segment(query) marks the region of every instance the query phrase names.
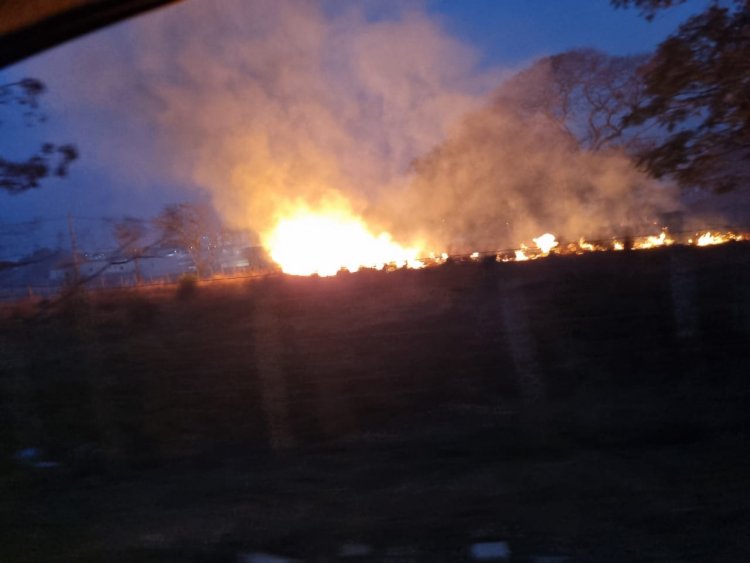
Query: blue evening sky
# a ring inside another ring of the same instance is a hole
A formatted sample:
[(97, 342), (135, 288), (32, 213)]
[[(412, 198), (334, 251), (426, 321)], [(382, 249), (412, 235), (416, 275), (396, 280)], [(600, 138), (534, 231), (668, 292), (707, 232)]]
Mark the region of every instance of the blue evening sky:
[(484, 65), (515, 65), (542, 56), (580, 47), (593, 47), (615, 55), (633, 54), (650, 51), (671, 32), (691, 13), (708, 2), (697, 0), (689, 1), (685, 5), (661, 12), (651, 23), (640, 17), (636, 9), (614, 9), (608, 0), (428, 0), (428, 9), (439, 17), (449, 31), (478, 48)]

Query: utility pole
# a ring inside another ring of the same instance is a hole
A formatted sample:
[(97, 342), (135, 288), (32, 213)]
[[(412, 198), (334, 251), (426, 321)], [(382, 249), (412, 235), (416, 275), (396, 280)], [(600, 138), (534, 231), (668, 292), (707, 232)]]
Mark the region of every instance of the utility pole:
[(78, 252), (76, 234), (73, 225), (72, 214), (69, 212), (67, 216), (71, 250), (73, 259), (74, 279), (74, 283), (78, 282), (80, 278), (80, 272), (78, 258)]

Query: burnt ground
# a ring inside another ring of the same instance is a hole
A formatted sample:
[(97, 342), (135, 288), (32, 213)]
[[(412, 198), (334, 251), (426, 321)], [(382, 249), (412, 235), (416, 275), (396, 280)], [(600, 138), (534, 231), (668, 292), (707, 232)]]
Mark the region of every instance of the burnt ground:
[[(509, 542), (515, 561), (530, 561), (534, 555), (568, 555), (571, 561), (724, 561), (750, 558), (750, 459), (747, 454), (750, 336), (750, 246), (739, 243), (712, 248), (688, 248), (557, 257), (530, 263), (456, 263), (419, 271), (363, 272), (323, 279), (280, 277), (175, 289), (124, 291), (75, 296), (52, 308), (44, 303), (22, 303), (4, 309), (1, 322), (0, 472), (0, 561), (236, 561), (239, 553), (264, 550), (310, 561), (332, 561), (343, 543), (362, 543), (373, 547), (368, 561), (464, 561), (471, 541), (498, 539)], [(12, 456), (29, 446), (40, 452), (23, 461)]]

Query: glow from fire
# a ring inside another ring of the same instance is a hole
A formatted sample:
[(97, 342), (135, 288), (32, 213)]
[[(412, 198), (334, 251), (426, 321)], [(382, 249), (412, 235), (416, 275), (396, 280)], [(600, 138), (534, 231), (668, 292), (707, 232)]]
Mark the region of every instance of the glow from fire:
[[(700, 247), (721, 244), (732, 241), (743, 241), (743, 236), (731, 232), (725, 233), (706, 232), (699, 235), (695, 244)], [(692, 244), (692, 239), (690, 241)]]
[(649, 236), (635, 242), (633, 248), (637, 250), (648, 249), (664, 246), (671, 246), (675, 241), (667, 234), (666, 230), (662, 230), (659, 236)]
[(546, 233), (536, 238), (532, 239), (535, 244), (544, 255), (548, 254), (552, 249), (556, 248), (559, 244), (556, 239), (555, 235), (550, 233)]
[[(403, 246), (394, 241), (389, 233), (374, 234), (361, 218), (350, 211), (347, 205), (315, 212), (302, 206), (278, 222), (274, 229), (263, 238), (270, 255), (284, 273), (296, 275), (310, 275), (331, 276), (342, 270), (355, 272), (363, 268), (417, 268), (445, 263), (450, 258), (446, 252), (426, 252), (421, 248)], [(607, 250), (624, 251), (627, 243), (620, 239), (588, 241), (581, 236), (577, 242), (565, 242), (561, 245), (554, 234), (548, 232), (532, 239), (535, 247), (521, 243), (520, 248), (497, 252), (496, 259), (502, 262), (522, 262), (547, 257), (552, 252), (559, 254), (580, 254)], [(627, 247), (633, 250), (644, 250), (670, 246), (678, 243), (665, 228), (657, 235), (634, 237)], [(694, 238), (687, 239), (687, 244), (701, 247), (749, 239), (741, 234), (706, 231), (697, 233)], [(452, 260), (466, 260), (477, 261), (488, 252), (452, 256)]]
[(302, 209), (280, 221), (265, 239), (265, 243), (271, 257), (281, 268), (284, 273), (296, 275), (310, 275), (331, 276), (342, 270), (355, 272), (363, 268), (382, 269), (387, 266), (416, 268), (424, 266), (418, 259), (421, 250), (414, 248), (406, 248), (393, 241), (391, 235), (385, 231), (375, 236), (360, 218), (344, 210), (317, 213)]
[(697, 246), (707, 246), (712, 245), (719, 244), (723, 242), (722, 238), (713, 234), (709, 232), (707, 232), (701, 235), (700, 235), (697, 241)]
[(529, 260), (529, 256), (526, 254), (527, 248), (526, 246), (522, 244), (521, 249), (515, 250), (515, 261), (525, 261)]

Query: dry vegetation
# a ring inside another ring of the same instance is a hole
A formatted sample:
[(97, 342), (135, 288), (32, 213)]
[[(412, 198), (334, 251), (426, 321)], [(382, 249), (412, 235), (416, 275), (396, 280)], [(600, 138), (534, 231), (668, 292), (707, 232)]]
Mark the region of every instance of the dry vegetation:
[[(0, 509), (8, 522), (0, 533), (0, 560), (233, 561), (239, 551), (257, 548), (284, 550), (300, 557), (326, 560), (342, 541), (365, 541), (382, 550), (398, 545), (418, 546), (423, 561), (456, 561), (471, 537), (499, 537), (510, 541), (518, 560), (534, 553), (568, 553), (583, 561), (723, 561), (750, 552), (748, 461), (745, 454), (747, 337), (750, 332), (750, 257), (746, 243), (720, 247), (595, 254), (516, 264), (450, 264), (422, 271), (362, 272), (323, 279), (280, 277), (197, 286), (82, 295), (51, 308), (35, 303), (18, 304), (2, 311), (2, 472)], [(61, 465), (47, 470), (24, 468), (10, 461), (12, 453), (32, 445)]]

